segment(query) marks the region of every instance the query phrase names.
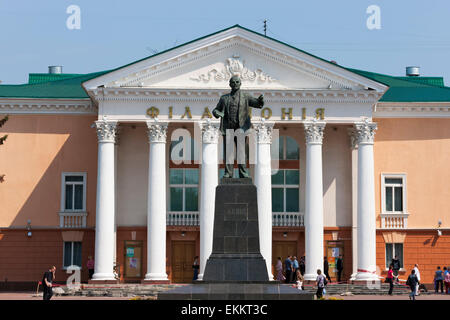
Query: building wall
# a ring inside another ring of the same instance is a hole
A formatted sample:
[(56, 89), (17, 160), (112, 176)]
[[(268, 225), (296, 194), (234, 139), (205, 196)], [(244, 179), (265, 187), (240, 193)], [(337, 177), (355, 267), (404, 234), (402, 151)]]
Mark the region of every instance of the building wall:
[[(381, 119), (373, 119), (379, 125), (375, 135), (374, 154), (376, 210), (377, 214), (381, 213), (381, 173), (407, 173), (407, 209), (409, 213), (408, 222), (408, 228), (437, 228), (438, 220), (442, 220), (442, 228), (450, 228), (450, 190), (449, 186), (450, 176), (450, 119), (436, 119), (432, 118), (422, 119)], [(378, 227), (380, 227), (380, 219), (378, 215)]]
[(11, 115), (6, 123), (1, 129), (1, 134), (8, 134), (7, 140), (0, 148), (0, 172), (6, 174), (5, 181), (0, 186), (0, 227), (14, 227), (25, 226), (30, 218), (32, 227), (45, 226), (59, 226), (59, 216), (61, 197), (61, 172), (87, 172), (87, 195), (86, 206), (88, 214), (87, 221), (87, 226), (93, 226), (95, 222), (96, 188), (97, 172), (97, 139), (95, 129), (91, 128), (92, 123), (96, 120), (96, 116), (74, 115), (41, 115)]

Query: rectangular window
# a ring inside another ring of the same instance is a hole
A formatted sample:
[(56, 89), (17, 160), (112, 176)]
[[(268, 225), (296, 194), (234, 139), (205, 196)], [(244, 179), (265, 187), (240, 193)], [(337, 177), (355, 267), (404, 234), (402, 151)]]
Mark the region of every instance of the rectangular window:
[(287, 170), (280, 169), (277, 173), (272, 175), (272, 212), (299, 212), (299, 170)]
[(86, 205), (86, 173), (62, 173), (62, 211), (85, 211)]
[(383, 207), (383, 212), (388, 213), (406, 213), (405, 203), (406, 195), (406, 174), (382, 174), (382, 185)]
[(386, 262), (386, 269), (388, 269), (390, 264), (391, 264), (393, 259), (396, 257), (400, 262), (400, 267), (403, 268), (403, 243), (386, 243), (385, 247), (385, 251), (386, 255), (385, 254)]
[(199, 169), (170, 169), (169, 172), (170, 196), (170, 211), (175, 212), (180, 211), (198, 212), (198, 193), (199, 173)]
[(66, 268), (70, 266), (77, 266), (81, 268), (82, 264), (82, 243), (80, 242), (76, 242), (70, 241), (72, 242), (64, 242), (63, 261), (63, 267)]

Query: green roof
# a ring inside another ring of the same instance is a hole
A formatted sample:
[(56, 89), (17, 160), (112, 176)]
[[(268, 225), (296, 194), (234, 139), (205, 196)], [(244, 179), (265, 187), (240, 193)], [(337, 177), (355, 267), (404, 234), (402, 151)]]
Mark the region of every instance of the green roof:
[(40, 73), (30, 73), (29, 76), (28, 84), (32, 84), (41, 83), (45, 82), (62, 80), (75, 77), (81, 76), (84, 74), (66, 74), (62, 73), (60, 74)]
[[(238, 25), (235, 25), (230, 27), (180, 45), (172, 48), (119, 67), (112, 70), (96, 72), (87, 74), (51, 74), (33, 73), (29, 74), (29, 80), (27, 84), (17, 85), (0, 85), (0, 97), (11, 98), (84, 99), (90, 98), (82, 87), (82, 83), (110, 72), (118, 70), (152, 57), (156, 56), (175, 49), (236, 27), (259, 35), (282, 44), (328, 63), (333, 62), (328, 61), (275, 39), (269, 37)], [(345, 67), (332, 63), (334, 65), (374, 81), (387, 85), (389, 88), (379, 101), (383, 102), (450, 102), (450, 87), (445, 87), (443, 77), (397, 77)]]

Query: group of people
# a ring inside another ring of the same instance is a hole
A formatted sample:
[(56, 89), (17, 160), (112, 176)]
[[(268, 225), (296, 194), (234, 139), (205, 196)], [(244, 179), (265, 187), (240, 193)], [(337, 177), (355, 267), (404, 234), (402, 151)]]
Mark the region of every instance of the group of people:
[(435, 272), (434, 281), (435, 293), (438, 293), (440, 288), (440, 290), (443, 295), (444, 291), (444, 284), (445, 286), (445, 293), (449, 295), (450, 285), (450, 268), (444, 267), (442, 271), (440, 266), (438, 266), (436, 271)]
[(284, 262), (284, 275), (283, 272), (283, 267), (282, 258), (278, 256), (276, 267), (275, 265), (276, 273), (276, 280), (287, 283), (294, 283), (298, 281), (303, 281), (303, 276), (305, 272), (305, 257), (301, 257), (299, 262), (296, 256), (289, 255)]

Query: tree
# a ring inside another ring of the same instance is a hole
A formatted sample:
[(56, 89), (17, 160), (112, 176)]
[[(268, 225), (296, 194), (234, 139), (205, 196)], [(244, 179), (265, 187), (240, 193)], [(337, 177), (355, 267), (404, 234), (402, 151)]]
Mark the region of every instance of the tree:
[[(7, 115), (2, 119), (0, 121), (0, 128), (5, 124), (8, 119), (8, 115)], [(8, 136), (9, 135), (5, 135), (1, 137), (0, 138), (0, 145), (3, 145)], [(5, 174), (0, 174), (0, 183), (4, 182), (4, 180)]]

